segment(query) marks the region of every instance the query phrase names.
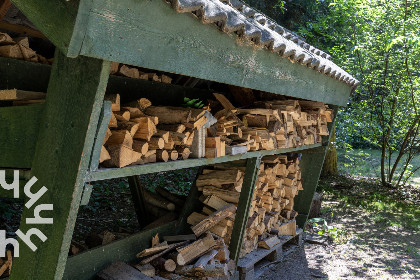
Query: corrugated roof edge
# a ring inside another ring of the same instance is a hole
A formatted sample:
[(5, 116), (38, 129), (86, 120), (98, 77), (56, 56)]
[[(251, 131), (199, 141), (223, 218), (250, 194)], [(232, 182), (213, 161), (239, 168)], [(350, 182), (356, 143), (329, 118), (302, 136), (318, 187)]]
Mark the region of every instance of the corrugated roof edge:
[(234, 33), (241, 37), (251, 41), (257, 45), (277, 53), (284, 58), (288, 58), (291, 62), (300, 64), (345, 83), (351, 87), (356, 88), (359, 82), (348, 73), (330, 60), (331, 56), (324, 52), (308, 44), (300, 37), (292, 33), (258, 11), (250, 7), (240, 0), (166, 0), (178, 13), (191, 13), (198, 17), (205, 24), (213, 23), (221, 30), (226, 33)]

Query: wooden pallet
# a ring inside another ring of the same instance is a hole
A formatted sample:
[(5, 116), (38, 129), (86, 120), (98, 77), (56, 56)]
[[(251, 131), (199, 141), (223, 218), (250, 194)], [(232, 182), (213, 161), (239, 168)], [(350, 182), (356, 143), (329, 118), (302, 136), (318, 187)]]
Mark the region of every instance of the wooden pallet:
[(283, 260), (284, 256), (303, 244), (303, 230), (299, 228), (295, 236), (280, 236), (281, 242), (272, 248), (270, 249), (257, 248), (257, 249), (246, 255), (238, 261), (239, 280), (251, 280), (257, 277), (262, 274), (263, 270), (262, 268), (266, 266), (269, 262), (279, 261)]

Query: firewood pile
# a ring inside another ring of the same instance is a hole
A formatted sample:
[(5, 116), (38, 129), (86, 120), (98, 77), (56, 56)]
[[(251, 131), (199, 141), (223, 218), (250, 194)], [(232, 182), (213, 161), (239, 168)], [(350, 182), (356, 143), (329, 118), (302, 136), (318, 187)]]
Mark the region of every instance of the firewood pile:
[[(289, 100), (255, 101), (251, 108), (236, 108), (224, 95), (215, 93), (213, 94), (217, 100), (216, 104), (220, 105), (224, 108), (213, 113), (217, 119), (217, 123), (208, 129), (208, 137), (206, 140), (206, 157), (215, 157), (222, 156), (226, 153), (231, 155), (260, 150), (270, 150), (282, 148), (290, 148), (320, 143), (322, 140), (321, 136), (328, 135), (327, 123), (332, 121), (332, 111), (326, 104), (321, 102)], [(207, 141), (212, 144), (207, 145)]]
[(172, 82), (172, 78), (164, 74), (162, 74), (158, 75), (158, 74), (152, 71), (144, 72), (135, 67), (126, 65), (127, 64), (123, 64), (116, 62), (112, 62), (111, 67), (110, 74), (113, 75), (118, 75), (135, 79), (139, 79), (157, 82), (159, 82), (171, 84)]
[(45, 64), (52, 64), (52, 59), (47, 59), (30, 48), (29, 41), (28, 37), (22, 37), (12, 38), (9, 34), (0, 32), (0, 56), (5, 57), (24, 60), (26, 61), (37, 62)]
[(104, 280), (115, 279), (125, 279), (121, 273), (122, 269), (131, 275), (135, 275), (140, 279), (151, 279), (144, 276), (153, 277), (159, 276), (164, 279), (209, 279), (212, 277), (222, 277), (219, 279), (227, 279), (232, 276), (235, 269), (235, 265), (233, 261), (229, 259), (229, 252), (223, 239), (207, 230), (229, 215), (233, 215), (236, 210), (235, 205), (229, 204), (228, 206), (204, 219), (191, 228), (195, 234), (184, 235), (164, 236), (162, 241), (157, 233), (152, 239), (151, 247), (140, 251), (136, 256), (140, 259), (131, 266), (125, 263), (117, 262), (100, 272), (97, 277)]
[(6, 277), (10, 275), (12, 267), (12, 252), (9, 250), (7, 250), (6, 253), (6, 257), (2, 258), (0, 258), (0, 277)]
[(100, 158), (100, 163), (106, 167), (123, 167), (129, 165), (135, 165), (154, 162), (158, 161), (162, 162), (173, 161), (180, 159), (187, 159), (190, 155), (195, 133), (203, 127), (208, 121), (206, 114), (206, 110), (202, 109), (162, 106), (153, 106), (148, 99), (142, 98), (125, 106), (120, 106), (120, 98), (118, 94), (105, 96), (105, 99), (112, 101), (112, 114), (108, 129), (104, 140)]
[(296, 223), (294, 219), (299, 214), (293, 209), (294, 203), (294, 198), (301, 189), (302, 191), (301, 173), (299, 167), (299, 158), (285, 155), (277, 155), (273, 156), (265, 156), (260, 166), (258, 180), (255, 187), (254, 194), (249, 216), (246, 235), (242, 246), (241, 257), (259, 247), (268, 249), (280, 242), (276, 235), (296, 235)]
[[(261, 164), (257, 183), (255, 189), (247, 226), (247, 232), (243, 244), (240, 256), (247, 254), (259, 246), (268, 249), (280, 242), (276, 235), (294, 235), (296, 231), (296, 224), (293, 220), (297, 216), (297, 212), (293, 209), (294, 197), (302, 187), (298, 157), (289, 157), (285, 155), (277, 155), (275, 156), (266, 156)], [(196, 181), (196, 186), (202, 193), (200, 200), (204, 205), (201, 212), (193, 212), (188, 218), (187, 222), (194, 227), (198, 223), (231, 204), (237, 205), (242, 187), (245, 167), (230, 167), (222, 165), (215, 165), (211, 168), (205, 169)], [(209, 229), (210, 232), (222, 238), (227, 246), (229, 245), (234, 223), (234, 215), (229, 215)]]

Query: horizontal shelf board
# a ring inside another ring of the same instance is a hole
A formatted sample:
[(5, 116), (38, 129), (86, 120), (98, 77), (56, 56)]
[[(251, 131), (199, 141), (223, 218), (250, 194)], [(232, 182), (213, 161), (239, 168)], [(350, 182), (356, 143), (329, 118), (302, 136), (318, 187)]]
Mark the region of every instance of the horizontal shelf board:
[(165, 162), (154, 163), (132, 166), (121, 168), (106, 168), (91, 172), (87, 174), (86, 181), (97, 181), (115, 178), (137, 175), (160, 172), (195, 167), (220, 163), (234, 161), (261, 156), (272, 155), (286, 153), (296, 152), (314, 148), (321, 147), (320, 143), (318, 144), (303, 146), (295, 148), (287, 148), (272, 150), (265, 150), (253, 152), (249, 152), (244, 154), (232, 155), (215, 158), (203, 158), (182, 160)]
[(136, 260), (136, 254), (145, 249), (150, 247), (150, 241), (155, 234), (158, 232), (160, 236), (169, 235), (174, 233), (174, 229), (177, 225), (177, 221), (173, 221), (162, 226), (136, 233), (128, 237), (114, 241), (106, 245), (97, 247), (68, 258), (64, 275), (63, 280), (69, 280), (74, 279), (83, 280), (94, 279), (95, 275), (112, 263), (118, 261), (130, 262)]

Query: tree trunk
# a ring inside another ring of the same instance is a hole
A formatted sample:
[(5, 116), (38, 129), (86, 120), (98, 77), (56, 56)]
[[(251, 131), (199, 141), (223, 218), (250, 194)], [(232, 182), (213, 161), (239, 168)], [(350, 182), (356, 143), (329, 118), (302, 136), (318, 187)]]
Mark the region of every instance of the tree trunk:
[(335, 139), (335, 128), (334, 126), (332, 132), (331, 136), (330, 141), (324, 162), (321, 176), (333, 175), (338, 173), (337, 162), (336, 137)]

